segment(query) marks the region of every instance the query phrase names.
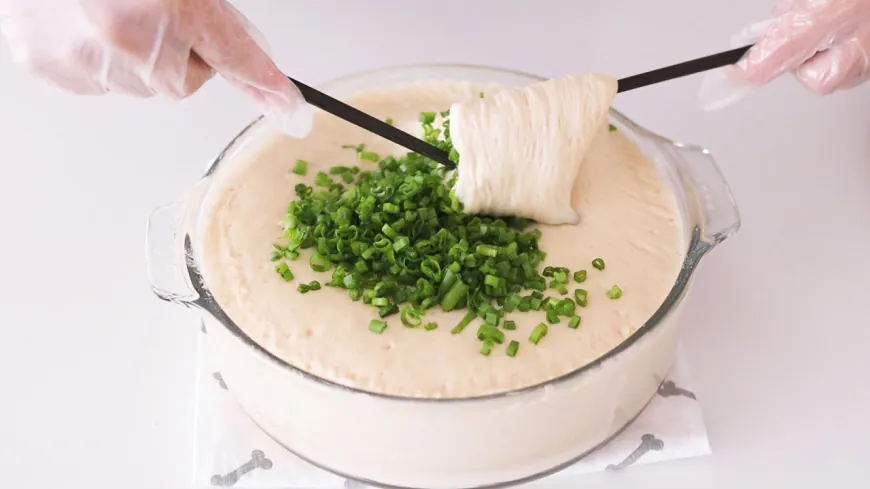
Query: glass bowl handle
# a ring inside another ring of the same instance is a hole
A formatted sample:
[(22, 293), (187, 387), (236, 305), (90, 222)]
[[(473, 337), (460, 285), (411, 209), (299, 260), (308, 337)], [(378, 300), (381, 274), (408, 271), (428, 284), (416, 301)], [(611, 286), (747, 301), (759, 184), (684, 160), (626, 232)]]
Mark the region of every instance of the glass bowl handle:
[(715, 161), (707, 150), (700, 147), (674, 143), (684, 177), (688, 179), (694, 191), (697, 206), (700, 232), (700, 239), (712, 247), (720, 243), (737, 232), (741, 224), (739, 212), (731, 191)]
[(148, 218), (146, 236), (146, 269), (151, 288), (157, 297), (168, 302), (189, 306), (193, 306), (200, 296), (192, 285), (188, 269), (190, 258), (184, 242), (187, 236), (185, 223), (186, 217), (186, 204), (182, 200), (155, 209)]

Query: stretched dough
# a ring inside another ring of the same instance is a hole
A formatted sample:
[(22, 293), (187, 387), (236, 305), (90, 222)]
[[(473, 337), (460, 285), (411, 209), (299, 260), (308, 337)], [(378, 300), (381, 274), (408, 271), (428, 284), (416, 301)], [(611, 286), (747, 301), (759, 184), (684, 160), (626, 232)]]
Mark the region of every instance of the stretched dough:
[(450, 131), (453, 143), (460, 156), (458, 175), (454, 189), (466, 212), (527, 217), (546, 224), (577, 224), (579, 217), (571, 202), (572, 189), (585, 154), (607, 119), (609, 108), (617, 90), (617, 80), (607, 75), (589, 74), (558, 78), (520, 88), (509, 88), (485, 97), (452, 104)]

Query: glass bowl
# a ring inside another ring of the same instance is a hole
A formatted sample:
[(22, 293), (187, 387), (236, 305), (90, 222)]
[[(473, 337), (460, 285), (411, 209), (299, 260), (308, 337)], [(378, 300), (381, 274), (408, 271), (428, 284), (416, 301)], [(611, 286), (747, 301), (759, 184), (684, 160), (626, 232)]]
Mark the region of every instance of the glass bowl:
[[(550, 381), (506, 393), (459, 399), (424, 399), (378, 394), (340, 385), (290, 365), (261, 347), (229, 318), (212, 296), (199, 271), (194, 247), (199, 210), (208, 196), (214, 177), (272, 129), (260, 118), (243, 129), (209, 165), (204, 175), (180, 201), (156, 209), (149, 219), (147, 235), (147, 266), (153, 292), (161, 299), (200, 310), (206, 329), (206, 340), (231, 394), (256, 424), (290, 452), (330, 472), (376, 486), (429, 489), (493, 487), (529, 481), (568, 466), (614, 436), (641, 412), (666, 376), (673, 363), (680, 330), (678, 318), (692, 278), (702, 257), (740, 228), (739, 214), (728, 187), (710, 154), (701, 147), (674, 142), (636, 124), (617, 111), (611, 110), (610, 121), (632, 140), (660, 172), (675, 197), (686, 244), (683, 266), (670, 292), (652, 316), (635, 333), (592, 363)], [(519, 86), (542, 80), (531, 74), (477, 66), (429, 65), (383, 69), (347, 76), (319, 86), (324, 91), (342, 100), (368, 90), (423, 81), (462, 81)]]

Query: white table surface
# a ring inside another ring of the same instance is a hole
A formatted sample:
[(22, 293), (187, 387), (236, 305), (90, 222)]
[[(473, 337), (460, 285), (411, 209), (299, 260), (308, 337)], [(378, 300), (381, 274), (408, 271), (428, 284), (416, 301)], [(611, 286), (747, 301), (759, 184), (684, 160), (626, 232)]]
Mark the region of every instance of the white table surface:
[[(205, 163), (255, 114), (222, 80), (214, 80), (199, 94), (183, 102), (71, 96), (58, 92), (11, 65), (6, 48), (0, 56), (0, 307), (0, 470), (5, 488), (188, 488), (192, 454), (195, 315), (157, 300), (149, 291), (143, 265), (144, 221), (151, 208), (174, 199), (199, 176)], [(859, 486), (870, 478), (863, 466), (870, 437), (869, 318), (870, 285), (870, 85), (822, 99), (809, 95), (792, 80), (781, 80), (746, 102), (718, 113), (704, 113), (696, 102), (699, 76), (618, 96), (616, 107), (666, 136), (706, 145), (716, 155), (742, 210), (743, 230), (705, 260), (685, 313), (688, 359), (709, 428), (712, 456), (589, 476), (579, 487), (649, 487), (690, 488)], [(748, 22), (766, 17), (769, 1), (702, 2), (686, 0), (584, 2), (549, 0), (501, 2), (443, 0), (439, 2), (373, 1), (245, 1), (236, 3), (267, 35), (280, 66), (300, 79), (315, 84), (343, 74), (388, 65), (428, 62), (481, 63), (550, 75), (596, 70), (623, 76), (727, 48), (729, 36)]]

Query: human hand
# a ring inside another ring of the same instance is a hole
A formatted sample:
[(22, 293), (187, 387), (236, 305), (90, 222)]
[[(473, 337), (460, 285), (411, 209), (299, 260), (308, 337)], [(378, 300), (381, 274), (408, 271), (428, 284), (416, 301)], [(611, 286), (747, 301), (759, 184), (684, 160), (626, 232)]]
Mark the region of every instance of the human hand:
[(298, 137), (306, 136), (311, 126), (311, 110), (297, 89), (274, 63), (258, 41), (259, 34), (240, 12), (224, 0), (0, 0), (0, 21), (14, 61), (57, 86), (78, 94), (101, 94), (109, 92), (148, 97), (158, 94), (178, 99), (190, 96), (217, 73), (248, 96), (261, 112), (289, 134)]
[(850, 88), (870, 79), (870, 0), (785, 0), (774, 8), (773, 19), (746, 28), (734, 43), (744, 45), (756, 40), (755, 45), (738, 64), (710, 74), (705, 81), (701, 97), (709, 109), (727, 105), (757, 87), (763, 85), (785, 73), (793, 73), (802, 84), (815, 93), (828, 94), (838, 90)]

